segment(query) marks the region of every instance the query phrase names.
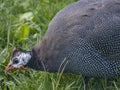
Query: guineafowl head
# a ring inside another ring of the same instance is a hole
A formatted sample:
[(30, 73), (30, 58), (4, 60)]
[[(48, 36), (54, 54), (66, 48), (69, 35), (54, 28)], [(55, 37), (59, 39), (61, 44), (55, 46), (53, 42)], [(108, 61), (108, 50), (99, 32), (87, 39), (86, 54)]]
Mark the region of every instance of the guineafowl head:
[(14, 69), (18, 69), (25, 70), (25, 67), (30, 60), (32, 56), (32, 52), (30, 51), (26, 51), (19, 48), (15, 48), (13, 51), (11, 59), (5, 70), (7, 72), (8, 72)]

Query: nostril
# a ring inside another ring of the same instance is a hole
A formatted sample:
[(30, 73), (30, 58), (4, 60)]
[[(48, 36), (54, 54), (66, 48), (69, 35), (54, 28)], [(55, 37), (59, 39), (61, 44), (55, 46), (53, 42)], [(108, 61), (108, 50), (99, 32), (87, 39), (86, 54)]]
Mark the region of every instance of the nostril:
[(13, 66), (10, 64), (8, 64), (8, 67)]
[(13, 65), (9, 64), (8, 63), (7, 67), (11, 67)]

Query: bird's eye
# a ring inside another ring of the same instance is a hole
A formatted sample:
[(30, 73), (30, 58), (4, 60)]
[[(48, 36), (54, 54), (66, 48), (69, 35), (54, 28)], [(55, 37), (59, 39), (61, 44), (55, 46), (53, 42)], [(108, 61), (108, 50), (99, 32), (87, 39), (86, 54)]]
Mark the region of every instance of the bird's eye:
[(13, 60), (13, 63), (16, 64), (19, 62), (17, 58)]

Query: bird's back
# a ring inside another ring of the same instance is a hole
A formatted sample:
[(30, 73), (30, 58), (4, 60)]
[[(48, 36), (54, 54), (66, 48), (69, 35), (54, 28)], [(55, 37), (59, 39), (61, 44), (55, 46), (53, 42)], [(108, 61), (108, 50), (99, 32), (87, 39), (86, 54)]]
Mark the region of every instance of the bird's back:
[(59, 12), (57, 14), (51, 22), (49, 26), (46, 34), (43, 41), (44, 44), (41, 44), (41, 46), (45, 44), (45, 48), (47, 48), (48, 49), (44, 50), (47, 54), (46, 54), (48, 57), (48, 61), (52, 59), (53, 60), (47, 63), (55, 63), (57, 69), (60, 64), (65, 57), (69, 62), (65, 70), (67, 72), (79, 72), (87, 76), (101, 77), (105, 76), (110, 77), (114, 77), (116, 76), (117, 69), (119, 71), (117, 74), (119, 74), (120, 73), (120, 21), (120, 1), (118, 0), (100, 0), (100, 2), (96, 2), (88, 3), (83, 5), (82, 6), (81, 1), (79, 1), (70, 5)]

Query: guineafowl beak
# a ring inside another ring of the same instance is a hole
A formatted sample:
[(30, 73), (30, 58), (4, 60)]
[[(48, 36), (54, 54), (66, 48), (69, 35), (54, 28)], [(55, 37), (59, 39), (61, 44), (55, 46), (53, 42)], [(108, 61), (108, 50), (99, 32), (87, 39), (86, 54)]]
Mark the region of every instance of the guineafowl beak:
[(13, 68), (12, 64), (8, 64), (5, 70), (5, 72), (8, 72), (14, 69), (18, 69), (14, 67)]
[[(12, 70), (16, 70), (19, 69), (15, 67), (11, 64), (8, 64), (5, 70), (6, 73)], [(21, 70), (25, 70), (26, 69), (22, 64), (20, 67)]]

